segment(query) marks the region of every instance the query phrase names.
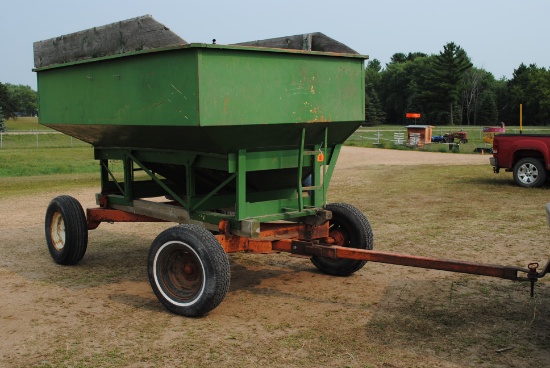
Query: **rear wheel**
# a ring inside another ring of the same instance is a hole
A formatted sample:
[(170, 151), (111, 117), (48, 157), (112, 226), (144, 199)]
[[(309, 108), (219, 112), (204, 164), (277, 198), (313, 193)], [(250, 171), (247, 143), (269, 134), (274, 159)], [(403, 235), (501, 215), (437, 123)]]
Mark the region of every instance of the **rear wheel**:
[(79, 262), (83, 257), (87, 249), (88, 237), (88, 231), (86, 218), (81, 205), (75, 198), (64, 195), (53, 199), (48, 206), (45, 218), (45, 234), (48, 247), (51, 256), (56, 263), (66, 265), (73, 265)]
[(546, 171), (544, 166), (540, 160), (532, 157), (528, 157), (522, 159), (517, 162), (513, 169), (513, 174), (516, 184), (522, 187), (538, 187), (544, 184), (546, 180)]
[(151, 286), (157, 297), (166, 308), (174, 313), (190, 317), (203, 316), (218, 306), (224, 298), (229, 288), (230, 276), (229, 262), (225, 252), (216, 238), (204, 228), (196, 225), (181, 225), (164, 230), (153, 242), (149, 252), (148, 261), (148, 275)]
[[(332, 212), (332, 218), (329, 222), (330, 226), (329, 234), (335, 241), (334, 245), (353, 248), (364, 249), (373, 249), (373, 236), (370, 224), (364, 214), (356, 208), (348, 204), (342, 203), (335, 203), (326, 205), (326, 209)], [(312, 263), (321, 271), (327, 274), (339, 276), (347, 276), (361, 269), (367, 263), (365, 261), (346, 259), (335, 259), (327, 258), (315, 255), (311, 259)]]

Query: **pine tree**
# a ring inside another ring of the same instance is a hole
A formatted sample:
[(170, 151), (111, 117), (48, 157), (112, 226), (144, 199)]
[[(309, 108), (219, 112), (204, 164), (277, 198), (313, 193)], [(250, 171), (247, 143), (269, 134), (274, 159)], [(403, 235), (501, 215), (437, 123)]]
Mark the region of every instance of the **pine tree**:
[(373, 126), (383, 124), (385, 121), (385, 114), (382, 108), (382, 105), (379, 98), (377, 93), (371, 84), (367, 84), (365, 94), (365, 124), (369, 126)]
[(461, 83), (465, 72), (472, 67), (472, 63), (464, 50), (452, 41), (444, 46), (443, 51), (433, 59), (432, 68), (432, 72), (429, 78), (429, 83), (435, 100), (432, 104), (439, 105), (440, 110), (446, 111), (449, 118), (449, 124), (454, 125), (454, 118), (457, 113), (454, 109), (459, 100)]
[(477, 121), (479, 124), (488, 126), (492, 125), (496, 125), (498, 121), (498, 110), (496, 104), (496, 98), (493, 92), (489, 91), (486, 91), (481, 94), (480, 99), (478, 111)]

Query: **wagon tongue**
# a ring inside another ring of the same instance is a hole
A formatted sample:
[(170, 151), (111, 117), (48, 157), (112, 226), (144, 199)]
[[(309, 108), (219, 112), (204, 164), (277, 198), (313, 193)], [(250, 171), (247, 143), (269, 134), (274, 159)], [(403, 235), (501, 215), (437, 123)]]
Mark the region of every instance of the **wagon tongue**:
[[(494, 277), (517, 281), (529, 281), (531, 284), (531, 297), (534, 297), (534, 285), (537, 280), (545, 276), (550, 270), (550, 259), (541, 272), (536, 272), (540, 264), (535, 262), (529, 264), (527, 268), (470, 262), (417, 256), (364, 249), (310, 243), (306, 242), (293, 242), (290, 248), (292, 254), (309, 255), (316, 255), (329, 258), (338, 259), (342, 258), (406, 266), (423, 268), (470, 274)], [(527, 274), (521, 277), (517, 274)]]

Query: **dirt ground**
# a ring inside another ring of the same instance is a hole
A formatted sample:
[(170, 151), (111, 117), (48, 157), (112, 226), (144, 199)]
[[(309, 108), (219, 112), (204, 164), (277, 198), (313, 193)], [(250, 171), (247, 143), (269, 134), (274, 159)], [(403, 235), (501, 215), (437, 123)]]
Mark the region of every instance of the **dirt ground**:
[[(535, 300), (529, 299), (526, 285), (507, 281), (370, 263), (357, 273), (347, 278), (331, 277), (317, 272), (308, 261), (283, 254), (267, 255), (231, 254), (231, 289), (220, 306), (204, 318), (191, 319), (169, 314), (156, 299), (147, 280), (146, 260), (149, 244), (167, 224), (104, 224), (89, 233), (88, 253), (77, 266), (65, 267), (56, 265), (49, 256), (44, 239), (44, 214), (49, 201), (56, 195), (69, 194), (80, 200), (83, 206), (94, 206), (94, 195), (98, 188), (90, 187), (63, 194), (51, 187), (39, 195), (0, 198), (0, 367), (56, 366), (85, 367), (177, 367), (181, 366), (272, 367), (382, 367), (545, 366), (550, 360), (550, 284), (542, 280)], [(353, 173), (367, 168), (415, 165), (488, 165), (489, 155), (430, 153), (344, 147), (334, 177), (337, 186)], [(383, 231), (397, 231), (400, 224), (388, 224)], [(461, 252), (448, 256), (461, 257)]]

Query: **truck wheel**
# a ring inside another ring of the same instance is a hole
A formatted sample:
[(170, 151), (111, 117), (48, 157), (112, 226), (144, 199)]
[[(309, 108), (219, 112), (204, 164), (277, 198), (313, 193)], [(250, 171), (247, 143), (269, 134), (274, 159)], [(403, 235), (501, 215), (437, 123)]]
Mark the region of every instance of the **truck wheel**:
[[(329, 221), (330, 225), (330, 237), (335, 238), (335, 245), (346, 247), (364, 249), (373, 249), (373, 236), (370, 224), (364, 214), (356, 208), (348, 204), (342, 203), (327, 204), (326, 209), (332, 212), (332, 219)], [(332, 259), (314, 255), (311, 259), (312, 263), (321, 271), (324, 273), (337, 276), (347, 276), (361, 269), (366, 263), (366, 261), (343, 259)]]
[(533, 187), (538, 187), (544, 184), (546, 180), (546, 171), (544, 166), (539, 159), (528, 157), (520, 160), (516, 163), (513, 169), (513, 173), (514, 179), (517, 185), (528, 188)]
[(229, 262), (226, 254), (222, 247), (215, 237), (205, 229), (196, 225), (180, 225), (164, 230), (153, 242), (148, 255), (148, 275), (151, 286), (157, 297), (168, 310), (176, 314), (191, 317), (203, 316), (218, 306), (224, 298), (229, 288), (230, 278)]
[(87, 249), (88, 237), (88, 231), (86, 218), (81, 205), (76, 199), (70, 196), (64, 195), (55, 198), (51, 201), (47, 208), (45, 219), (45, 235), (49, 251), (51, 256), (56, 263), (64, 265), (73, 265), (79, 262), (83, 257)]

